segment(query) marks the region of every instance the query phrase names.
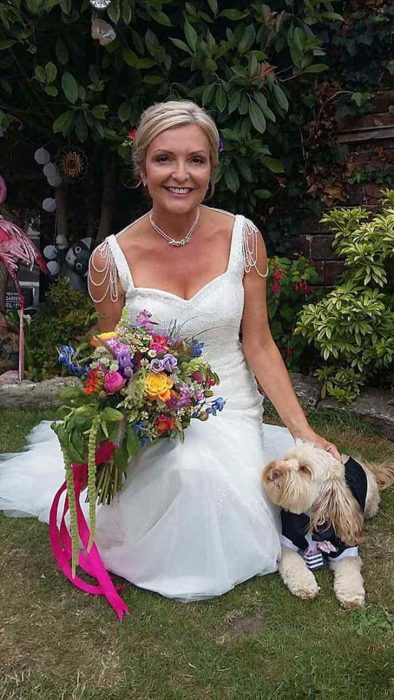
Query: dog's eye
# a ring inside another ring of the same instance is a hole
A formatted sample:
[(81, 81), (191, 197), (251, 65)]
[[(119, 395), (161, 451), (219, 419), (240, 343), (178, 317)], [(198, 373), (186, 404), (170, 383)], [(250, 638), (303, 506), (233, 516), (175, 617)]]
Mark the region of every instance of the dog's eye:
[(302, 464), (299, 468), (299, 471), (304, 474), (310, 474), (310, 470), (307, 466), (303, 465)]

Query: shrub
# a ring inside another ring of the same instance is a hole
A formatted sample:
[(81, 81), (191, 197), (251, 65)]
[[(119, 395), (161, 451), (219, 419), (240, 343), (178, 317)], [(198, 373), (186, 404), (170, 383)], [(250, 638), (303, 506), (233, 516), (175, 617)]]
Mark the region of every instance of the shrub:
[(38, 380), (61, 374), (61, 368), (58, 363), (57, 344), (74, 344), (79, 343), (93, 325), (96, 317), (93, 305), (89, 298), (82, 293), (71, 288), (66, 278), (60, 278), (52, 284), (47, 294), (45, 302), (41, 303), (37, 314), (34, 318), (28, 321), (25, 336), (26, 374), (29, 379)]
[(334, 243), (337, 252), (344, 257), (345, 271), (341, 284), (315, 305), (308, 304), (301, 313), (296, 330), (318, 349), (327, 365), (316, 373), (323, 382), (322, 397), (328, 394), (342, 401), (350, 402), (358, 395), (361, 385), (382, 369), (390, 371), (394, 358), (394, 316), (393, 305), (394, 297), (388, 283), (388, 272), (394, 249), (394, 190), (385, 190), (381, 212), (370, 218), (368, 213), (363, 207), (346, 210), (337, 209), (326, 215), (322, 221), (329, 224), (336, 232)]
[(267, 303), (271, 332), (280, 350), (287, 367), (292, 370), (304, 369), (308, 354), (307, 349), (308, 345), (303, 338), (294, 334), (297, 316), (307, 300), (315, 299), (320, 291), (309, 284), (318, 282), (318, 275), (305, 257), (299, 257), (296, 261), (283, 257), (272, 257), (270, 261), (269, 273), (267, 283)]

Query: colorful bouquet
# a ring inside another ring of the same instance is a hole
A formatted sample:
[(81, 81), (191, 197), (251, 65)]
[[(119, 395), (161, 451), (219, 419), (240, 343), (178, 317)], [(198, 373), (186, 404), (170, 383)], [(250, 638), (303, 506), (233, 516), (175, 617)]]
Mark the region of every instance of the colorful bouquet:
[(90, 533), (88, 552), (94, 541), (96, 503), (109, 504), (122, 487), (127, 467), (145, 445), (153, 444), (164, 438), (184, 438), (184, 433), (193, 418), (204, 421), (224, 408), (223, 398), (213, 399), (212, 387), (219, 383), (219, 378), (204, 360), (202, 353), (203, 344), (194, 339), (183, 339), (177, 332), (176, 324), (167, 330), (158, 329), (147, 311), (138, 313), (135, 325), (130, 325), (126, 309), (115, 331), (94, 336), (91, 341), (94, 348), (83, 355), (83, 348), (77, 353), (69, 346), (58, 346), (59, 360), (73, 373), (82, 376), (82, 387), (67, 388), (62, 396), (65, 403), (61, 408), (62, 421), (52, 424), (61, 444), (65, 464), (72, 547), (72, 570), (74, 575), (78, 556), (78, 525), (74, 465), (87, 464), (87, 499), (89, 503)]

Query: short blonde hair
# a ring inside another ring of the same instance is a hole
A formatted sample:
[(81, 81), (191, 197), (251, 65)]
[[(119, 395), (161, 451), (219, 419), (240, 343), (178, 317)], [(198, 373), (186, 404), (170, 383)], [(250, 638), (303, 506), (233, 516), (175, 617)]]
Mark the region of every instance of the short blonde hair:
[(195, 124), (201, 128), (208, 138), (210, 149), (210, 159), (212, 168), (216, 168), (218, 164), (219, 143), (220, 139), (218, 130), (215, 123), (205, 110), (192, 101), (182, 100), (174, 100), (155, 104), (145, 110), (141, 116), (133, 146), (133, 158), (136, 174), (140, 173), (145, 163), (147, 150), (152, 140), (165, 130), (184, 125)]

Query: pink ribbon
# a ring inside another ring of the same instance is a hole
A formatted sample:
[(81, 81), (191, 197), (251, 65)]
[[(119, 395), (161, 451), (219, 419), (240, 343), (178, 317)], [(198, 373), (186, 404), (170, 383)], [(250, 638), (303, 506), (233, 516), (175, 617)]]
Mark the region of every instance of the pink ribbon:
[[(95, 595), (104, 595), (111, 606), (115, 611), (121, 621), (124, 614), (129, 612), (126, 604), (118, 594), (118, 590), (124, 589), (128, 584), (119, 587), (115, 587), (101, 559), (97, 546), (94, 543), (89, 552), (87, 549), (90, 535), (90, 531), (80, 504), (80, 495), (87, 485), (87, 464), (73, 464), (73, 474), (77, 513), (78, 535), (85, 549), (79, 553), (78, 564), (83, 571), (97, 580), (97, 584), (91, 584), (76, 575), (72, 576), (71, 559), (71, 538), (65, 523), (65, 517), (69, 507), (67, 495), (65, 500), (60, 525), (58, 527), (57, 518), (60, 497), (67, 488), (65, 481), (55, 495), (51, 508), (49, 522), (49, 533), (51, 545), (57, 563), (70, 582), (85, 592)], [(100, 446), (96, 453), (97, 465), (107, 460), (116, 446), (107, 441)]]

